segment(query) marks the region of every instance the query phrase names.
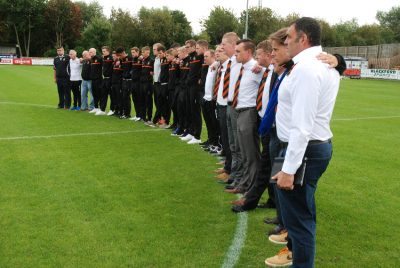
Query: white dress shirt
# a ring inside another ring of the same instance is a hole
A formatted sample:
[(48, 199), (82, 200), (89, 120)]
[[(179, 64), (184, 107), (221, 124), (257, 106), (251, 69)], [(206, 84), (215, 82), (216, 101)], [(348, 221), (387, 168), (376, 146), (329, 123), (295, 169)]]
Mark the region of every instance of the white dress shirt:
[(218, 70), (218, 68), (214, 70), (212, 69), (214, 68), (209, 67), (208, 70), (206, 78), (205, 87), (205, 94), (203, 98), (207, 101), (211, 101), (213, 96), (213, 91), (216, 78)]
[(269, 92), (271, 81), (272, 76), (274, 68), (274, 67), (272, 64), (268, 66), (269, 73), (268, 74), (263, 92), (262, 99), (262, 107), (260, 111), (258, 111), (259, 116), (262, 118), (264, 115), (265, 114), (269, 99)]
[(156, 57), (154, 62), (154, 66), (153, 81), (155, 82), (159, 82), (159, 78), (161, 70), (161, 63), (160, 58)]
[[(254, 58), (243, 64), (244, 70), (243, 71), (239, 89), (238, 100), (237, 104), (236, 109), (252, 107), (256, 107), (256, 102), (258, 90), (263, 74), (266, 68), (262, 68), (262, 71), (256, 74), (253, 71), (254, 66), (257, 65), (257, 61)], [(238, 64), (240, 65), (239, 72), (240, 73), (241, 66), (242, 64)]]
[(81, 74), (82, 68), (82, 64), (78, 58), (75, 58), (75, 60), (70, 59), (70, 63), (69, 61), (70, 67), (70, 81), (78, 81), (82, 80)]
[(307, 145), (310, 140), (319, 140), (323, 141), (329, 139), (333, 136), (329, 126), (339, 86), (340, 77), (338, 72), (334, 69), (316, 59), (317, 55), (323, 51), (320, 45), (306, 49), (292, 59), (295, 65), (291, 72), (283, 80), (278, 93), (278, 104), (276, 118), (277, 133), (280, 140), (288, 142), (288, 146), (282, 171), (289, 174), (295, 174), (302, 161)]
[(217, 103), (220, 105), (227, 106), (227, 98), (223, 98), (222, 96), (223, 90), (224, 81), (224, 77), (227, 67), (228, 61), (230, 60), (226, 60), (222, 65), (221, 74), (221, 79), (219, 85), (217, 97)]
[(230, 59), (231, 60), (231, 64), (230, 79), (229, 86), (228, 101), (232, 101), (233, 99), (235, 84), (238, 78), (242, 64), (237, 62), (236, 57), (234, 54)]

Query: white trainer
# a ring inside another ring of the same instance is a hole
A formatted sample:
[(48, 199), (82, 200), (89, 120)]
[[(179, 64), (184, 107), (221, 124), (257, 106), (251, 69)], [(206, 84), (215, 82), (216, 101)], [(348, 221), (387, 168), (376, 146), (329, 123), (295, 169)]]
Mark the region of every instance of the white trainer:
[(98, 116), (102, 115), (106, 115), (106, 113), (100, 110), (96, 112), (95, 115)]
[(107, 116), (112, 116), (114, 113), (114, 111), (110, 110), (107, 114)]
[(137, 116), (129, 118), (130, 121), (136, 121), (137, 118), (135, 117)]
[(179, 138), (183, 141), (189, 141), (194, 138), (191, 134), (188, 134), (184, 137)]
[(135, 119), (136, 122), (141, 120), (141, 118), (140, 117), (136, 117), (136, 121)]
[(201, 140), (199, 139), (197, 139), (193, 137), (189, 142), (188, 140), (188, 144), (197, 144), (201, 143)]

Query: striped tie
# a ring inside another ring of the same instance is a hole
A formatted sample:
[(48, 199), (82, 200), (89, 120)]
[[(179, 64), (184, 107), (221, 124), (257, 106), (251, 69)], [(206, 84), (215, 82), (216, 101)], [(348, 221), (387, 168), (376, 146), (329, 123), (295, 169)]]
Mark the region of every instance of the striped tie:
[(217, 77), (216, 81), (214, 85), (213, 94), (213, 99), (215, 100), (217, 99), (218, 91), (221, 79), (222, 69), (222, 65), (220, 66), (219, 67), (217, 71)]
[(256, 103), (256, 107), (257, 111), (260, 111), (262, 108), (262, 98), (264, 90), (264, 89), (268, 75), (269, 71), (269, 69), (266, 69), (264, 73), (261, 81), (260, 84), (257, 95)]
[(237, 81), (235, 85), (234, 96), (233, 95), (232, 107), (235, 108), (236, 108), (236, 107), (238, 103), (238, 98), (240, 85), (243, 73), (244, 67), (242, 66), (240, 70), (240, 73)]
[(226, 73), (225, 71), (224, 80), (223, 91), (222, 96), (224, 99), (228, 97), (229, 89), (230, 78), (231, 64), (232, 63), (231, 60), (229, 60), (227, 66)]

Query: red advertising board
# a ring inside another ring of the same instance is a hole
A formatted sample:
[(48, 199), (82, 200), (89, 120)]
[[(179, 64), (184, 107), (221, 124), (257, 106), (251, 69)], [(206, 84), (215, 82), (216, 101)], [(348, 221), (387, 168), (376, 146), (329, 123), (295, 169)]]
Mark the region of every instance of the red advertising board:
[(13, 64), (16, 65), (32, 65), (32, 59), (30, 58), (14, 58), (13, 60)]
[(359, 69), (346, 69), (344, 73), (344, 77), (345, 76), (352, 78), (360, 78), (361, 76), (361, 70)]

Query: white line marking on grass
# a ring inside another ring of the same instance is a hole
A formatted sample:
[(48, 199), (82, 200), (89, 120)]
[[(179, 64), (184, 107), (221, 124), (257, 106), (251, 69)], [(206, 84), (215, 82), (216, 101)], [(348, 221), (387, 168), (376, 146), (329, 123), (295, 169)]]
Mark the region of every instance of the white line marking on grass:
[(396, 115), (392, 116), (382, 116), (370, 117), (366, 117), (350, 118), (342, 118), (332, 119), (332, 121), (352, 121), (365, 120), (382, 119), (399, 118), (400, 118), (400, 115)]
[(19, 140), (40, 139), (44, 139), (59, 138), (64, 137), (85, 136), (93, 136), (108, 135), (121, 134), (136, 133), (147, 132), (162, 131), (165, 129), (150, 129), (146, 130), (142, 130), (122, 131), (108, 132), (88, 133), (74, 133), (66, 134), (46, 135), (30, 136), (4, 137), (0, 137), (0, 141), (7, 140)]
[(26, 103), (16, 102), (4, 101), (0, 101), (0, 104), (16, 105), (29, 106), (39, 107), (48, 108), (52, 108), (56, 109), (56, 107), (55, 106), (39, 104)]
[(234, 268), (237, 263), (240, 257), (241, 251), (245, 243), (247, 232), (248, 220), (248, 216), (247, 212), (240, 212), (242, 213), (237, 213), (238, 217), (238, 219), (234, 237), (230, 246), (225, 256), (224, 263), (223, 261), (222, 268)]

